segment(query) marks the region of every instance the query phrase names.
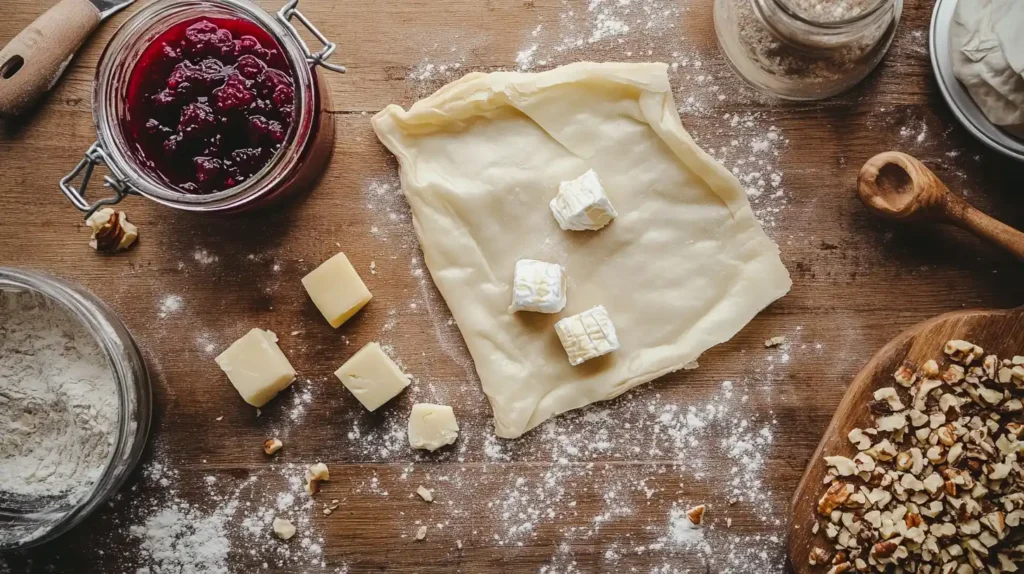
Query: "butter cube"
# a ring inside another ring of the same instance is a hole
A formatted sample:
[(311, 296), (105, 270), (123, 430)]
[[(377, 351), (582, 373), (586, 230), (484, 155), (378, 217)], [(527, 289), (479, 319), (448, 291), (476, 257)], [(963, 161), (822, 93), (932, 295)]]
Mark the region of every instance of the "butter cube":
[(459, 428), (452, 407), (448, 406), (425, 403), (414, 404), (409, 418), (408, 433), (410, 444), (413, 448), (433, 451), (444, 446), (453, 444), (458, 436)]
[(571, 365), (576, 366), (588, 360), (613, 352), (620, 347), (615, 328), (604, 306), (599, 305), (580, 313), (558, 321), (555, 325), (556, 332), (566, 352)]
[(342, 383), (363, 405), (367, 409), (372, 412), (402, 392), (410, 383), (409, 379), (381, 348), (378, 343), (372, 342), (362, 348), (339, 368), (335, 373)]
[(302, 278), (302, 283), (314, 303), (333, 328), (337, 328), (355, 314), (372, 299), (372, 295), (344, 253), (338, 253)]
[(247, 403), (258, 408), (263, 406), (293, 382), (296, 372), (277, 344), (277, 337), (273, 332), (254, 328), (233, 343), (215, 359), (220, 368), (226, 373), (231, 383)]

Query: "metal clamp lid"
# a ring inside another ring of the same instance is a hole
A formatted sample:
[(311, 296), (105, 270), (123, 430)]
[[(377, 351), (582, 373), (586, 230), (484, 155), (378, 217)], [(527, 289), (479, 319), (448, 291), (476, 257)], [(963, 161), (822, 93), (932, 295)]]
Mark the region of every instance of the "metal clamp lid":
[[(86, 152), (83, 159), (71, 172), (60, 180), (60, 189), (79, 210), (84, 212), (86, 218), (101, 207), (118, 203), (127, 196), (135, 193), (124, 183), (123, 179), (117, 171), (106, 159), (106, 152), (97, 140)], [(95, 166), (101, 164), (105, 166), (112, 174), (104, 176), (104, 186), (111, 188), (116, 196), (101, 199), (91, 203), (84, 196)], [(79, 188), (75, 188), (73, 183), (79, 174), (84, 174)]]
[[(346, 69), (343, 65), (333, 64), (326, 61), (334, 52), (337, 47), (336, 43), (330, 41), (297, 7), (299, 0), (291, 0), (277, 12), (277, 16), (298, 42), (305, 53), (307, 61), (312, 64), (322, 66), (327, 69), (340, 73), (345, 73)], [(305, 42), (300, 36), (297, 29), (291, 22), (292, 17), (297, 18), (316, 39), (320, 41), (324, 46), (319, 52), (313, 53)]]

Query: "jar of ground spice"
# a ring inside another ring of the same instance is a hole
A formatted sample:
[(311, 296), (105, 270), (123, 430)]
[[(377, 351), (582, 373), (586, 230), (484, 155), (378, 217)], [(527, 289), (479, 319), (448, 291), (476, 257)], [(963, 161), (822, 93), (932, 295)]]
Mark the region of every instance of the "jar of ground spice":
[(860, 81), (872, 71), (885, 54), (895, 33), (902, 11), (902, 0), (714, 0), (714, 19), (719, 45), (736, 72), (755, 87), (774, 96), (797, 100), (823, 99), (845, 91)]

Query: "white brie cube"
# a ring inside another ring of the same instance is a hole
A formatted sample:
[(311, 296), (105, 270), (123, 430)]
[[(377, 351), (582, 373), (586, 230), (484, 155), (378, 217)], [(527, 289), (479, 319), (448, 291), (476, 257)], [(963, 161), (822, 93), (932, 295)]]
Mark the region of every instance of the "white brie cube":
[(558, 313), (566, 306), (566, 279), (562, 265), (529, 259), (521, 259), (515, 265), (512, 294), (513, 300), (509, 311), (513, 313), (520, 311), (529, 311), (541, 313)]
[(611, 203), (596, 173), (591, 169), (574, 180), (564, 181), (560, 184), (558, 194), (550, 203), (551, 210), (560, 227), (564, 230), (597, 230), (602, 228), (618, 215)]
[(620, 347), (614, 326), (604, 306), (599, 305), (583, 312), (558, 321), (555, 325), (556, 332), (567, 354), (570, 364), (575, 366), (589, 360), (609, 353), (616, 350)]

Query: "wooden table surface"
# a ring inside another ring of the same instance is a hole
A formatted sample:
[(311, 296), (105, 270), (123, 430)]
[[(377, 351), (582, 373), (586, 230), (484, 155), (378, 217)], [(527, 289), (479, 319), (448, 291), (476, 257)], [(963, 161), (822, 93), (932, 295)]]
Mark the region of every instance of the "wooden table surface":
[[(139, 245), (123, 255), (99, 256), (88, 247), (81, 216), (60, 194), (56, 184), (95, 139), (90, 102), (92, 76), (103, 45), (134, 8), (104, 24), (83, 49), (45, 103), (25, 122), (3, 124), (0, 144), (0, 264), (46, 271), (76, 281), (104, 299), (131, 329), (149, 362), (154, 388), (154, 416), (149, 449), (119, 497), (75, 531), (47, 546), (0, 558), (0, 572), (178, 572), (203, 571), (193, 560), (197, 541), (211, 541), (211, 566), (236, 572), (489, 571), (782, 572), (787, 501), (848, 382), (880, 345), (915, 322), (955, 309), (1018, 306), (1024, 278), (1019, 264), (955, 229), (905, 229), (872, 218), (853, 195), (856, 173), (863, 161), (881, 150), (900, 149), (921, 158), (958, 194), (1012, 225), (1024, 226), (1022, 167), (982, 147), (955, 121), (936, 88), (926, 51), (931, 2), (907, 0), (896, 40), (886, 59), (866, 81), (845, 95), (817, 103), (780, 103), (755, 94), (733, 74), (715, 47), (710, 1), (634, 0), (630, 3), (565, 0), (302, 1), (303, 11), (336, 41), (349, 74), (330, 77), (337, 134), (333, 161), (314, 192), (272, 211), (219, 218), (198, 217), (133, 197), (121, 205), (141, 230)], [(697, 370), (679, 372), (510, 442), (493, 439), (489, 409), (457, 329), (424, 268), (405, 202), (396, 190), (397, 165), (372, 134), (368, 117), (388, 103), (407, 105), (465, 72), (515, 68), (541, 69), (582, 59), (675, 62), (672, 79), (685, 126), (707, 150), (748, 175), (745, 146), (774, 129), (781, 136), (765, 166), (781, 172), (780, 194), (764, 193), (753, 201), (794, 280), (794, 288), (730, 341), (705, 353)], [(257, 414), (241, 401), (212, 359), (221, 349), (253, 326), (274, 330), (300, 376), (293, 387)], [(357, 348), (373, 339), (389, 345), (416, 383), (383, 411), (370, 416), (331, 374)], [(357, 267), (376, 298), (337, 332), (327, 325), (304, 293), (298, 279), (341, 247)], [(433, 455), (416, 453), (405, 444), (404, 422), (412, 402), (447, 402), (455, 407), (463, 432), (455, 449)], [(35, 0), (2, 0), (0, 43), (10, 39), (48, 6)], [(173, 537), (180, 544), (160, 558), (144, 531), (160, 516), (185, 515)], [(303, 498), (296, 478), (316, 460), (328, 463), (332, 479), (312, 503)], [(672, 511), (708, 504), (706, 527), (697, 535), (672, 529)], [(269, 518), (289, 515), (299, 526), (299, 536), (285, 544), (269, 537)], [(286, 448), (271, 461), (259, 449), (267, 436), (280, 436)], [(630, 25), (629, 33), (603, 38), (609, 17)], [(437, 492), (430, 506), (411, 494), (421, 484)], [(765, 338), (786, 335), (786, 348), (765, 349)], [(429, 525), (426, 541), (413, 540), (419, 525)], [(321, 509), (333, 498), (341, 502), (329, 517)], [(562, 49), (578, 36), (583, 46)]]

